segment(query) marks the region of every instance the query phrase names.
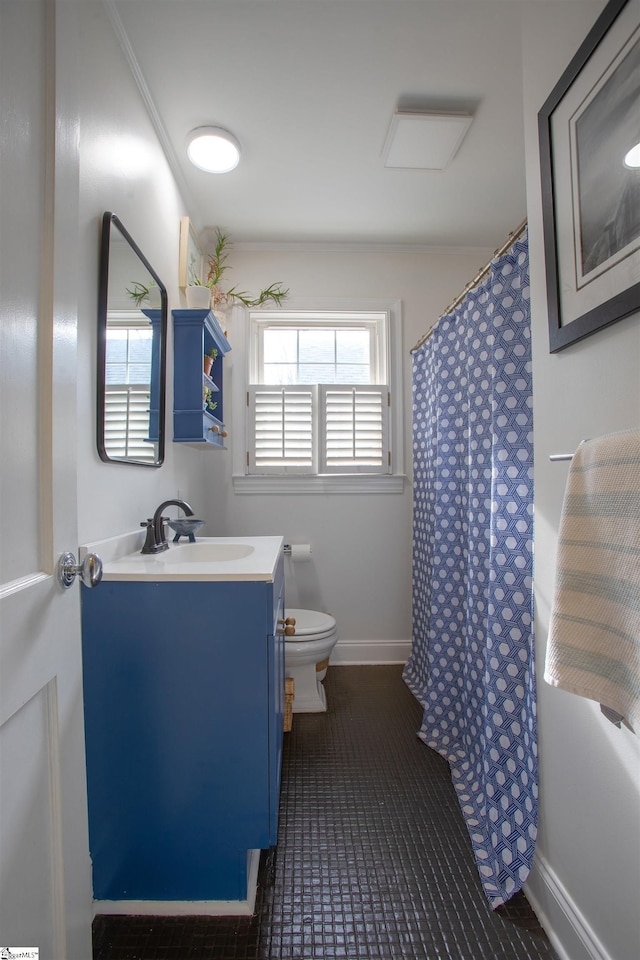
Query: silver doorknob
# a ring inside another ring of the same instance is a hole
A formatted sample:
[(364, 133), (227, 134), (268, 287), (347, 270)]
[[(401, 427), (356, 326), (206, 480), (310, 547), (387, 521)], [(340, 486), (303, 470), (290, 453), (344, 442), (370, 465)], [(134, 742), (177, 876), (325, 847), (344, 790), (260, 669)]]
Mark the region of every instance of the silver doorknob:
[(58, 579), (62, 587), (68, 589), (73, 583), (78, 573), (86, 587), (94, 587), (102, 580), (103, 566), (102, 561), (98, 555), (91, 553), (86, 555), (81, 563), (77, 564), (73, 553), (69, 552), (62, 555), (58, 562)]

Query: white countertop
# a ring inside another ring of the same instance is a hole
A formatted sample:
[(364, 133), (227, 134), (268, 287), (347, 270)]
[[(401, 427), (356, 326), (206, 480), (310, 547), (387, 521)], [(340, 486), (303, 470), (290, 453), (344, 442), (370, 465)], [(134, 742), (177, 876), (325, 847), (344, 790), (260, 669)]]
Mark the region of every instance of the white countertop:
[[(169, 550), (153, 555), (142, 555), (138, 544), (135, 551), (122, 555), (123, 538), (115, 538), (86, 545), (80, 548), (80, 557), (89, 552), (95, 552), (103, 561), (103, 579), (119, 581), (178, 581), (182, 580), (199, 581), (273, 581), (279, 557), (283, 548), (283, 537), (243, 537), (197, 538), (194, 545), (183, 539), (178, 543), (169, 542)], [(213, 554), (229, 554), (223, 559), (198, 559), (198, 555), (203, 552)], [(133, 540), (127, 539), (126, 543), (129, 550)]]

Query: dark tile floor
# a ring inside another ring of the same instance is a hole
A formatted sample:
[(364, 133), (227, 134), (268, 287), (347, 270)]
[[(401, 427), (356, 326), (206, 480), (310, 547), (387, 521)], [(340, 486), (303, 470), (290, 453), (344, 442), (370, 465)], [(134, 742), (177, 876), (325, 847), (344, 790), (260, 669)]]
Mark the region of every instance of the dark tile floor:
[(523, 893), (495, 912), (491, 910), (481, 888), (467, 834), (446, 762), (416, 738), (422, 711), (402, 681), (400, 666), (330, 667), (325, 683), (330, 711), (323, 715), (294, 715), (292, 732), (285, 735), (279, 840), (277, 847), (262, 856), (255, 915), (251, 918), (184, 918), (98, 917), (94, 923), (94, 960), (363, 960), (555, 960), (556, 956)]

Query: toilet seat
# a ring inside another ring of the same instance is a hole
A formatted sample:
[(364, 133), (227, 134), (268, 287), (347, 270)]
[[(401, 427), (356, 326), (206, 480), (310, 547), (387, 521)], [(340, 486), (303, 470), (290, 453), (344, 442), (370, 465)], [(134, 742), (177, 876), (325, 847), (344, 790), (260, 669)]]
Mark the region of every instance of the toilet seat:
[(292, 617), (296, 620), (295, 629), (295, 634), (286, 640), (290, 641), (318, 640), (333, 636), (336, 631), (336, 620), (331, 615), (315, 611), (292, 608), (286, 610), (285, 617)]

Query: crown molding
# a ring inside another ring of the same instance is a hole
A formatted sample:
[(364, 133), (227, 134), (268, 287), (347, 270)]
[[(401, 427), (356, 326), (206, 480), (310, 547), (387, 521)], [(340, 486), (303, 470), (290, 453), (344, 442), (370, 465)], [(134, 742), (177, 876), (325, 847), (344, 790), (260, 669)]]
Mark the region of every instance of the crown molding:
[(405, 254), (455, 256), (471, 256), (485, 259), (493, 249), (492, 245), (478, 246), (446, 246), (417, 243), (315, 241), (269, 241), (243, 242), (234, 240), (234, 250), (242, 252), (327, 253)]
[(195, 209), (192, 195), (183, 174), (176, 154), (168, 134), (157, 109), (143, 73), (132, 46), (114, 0), (101, 0), (130, 69), (167, 161), (188, 209)]

